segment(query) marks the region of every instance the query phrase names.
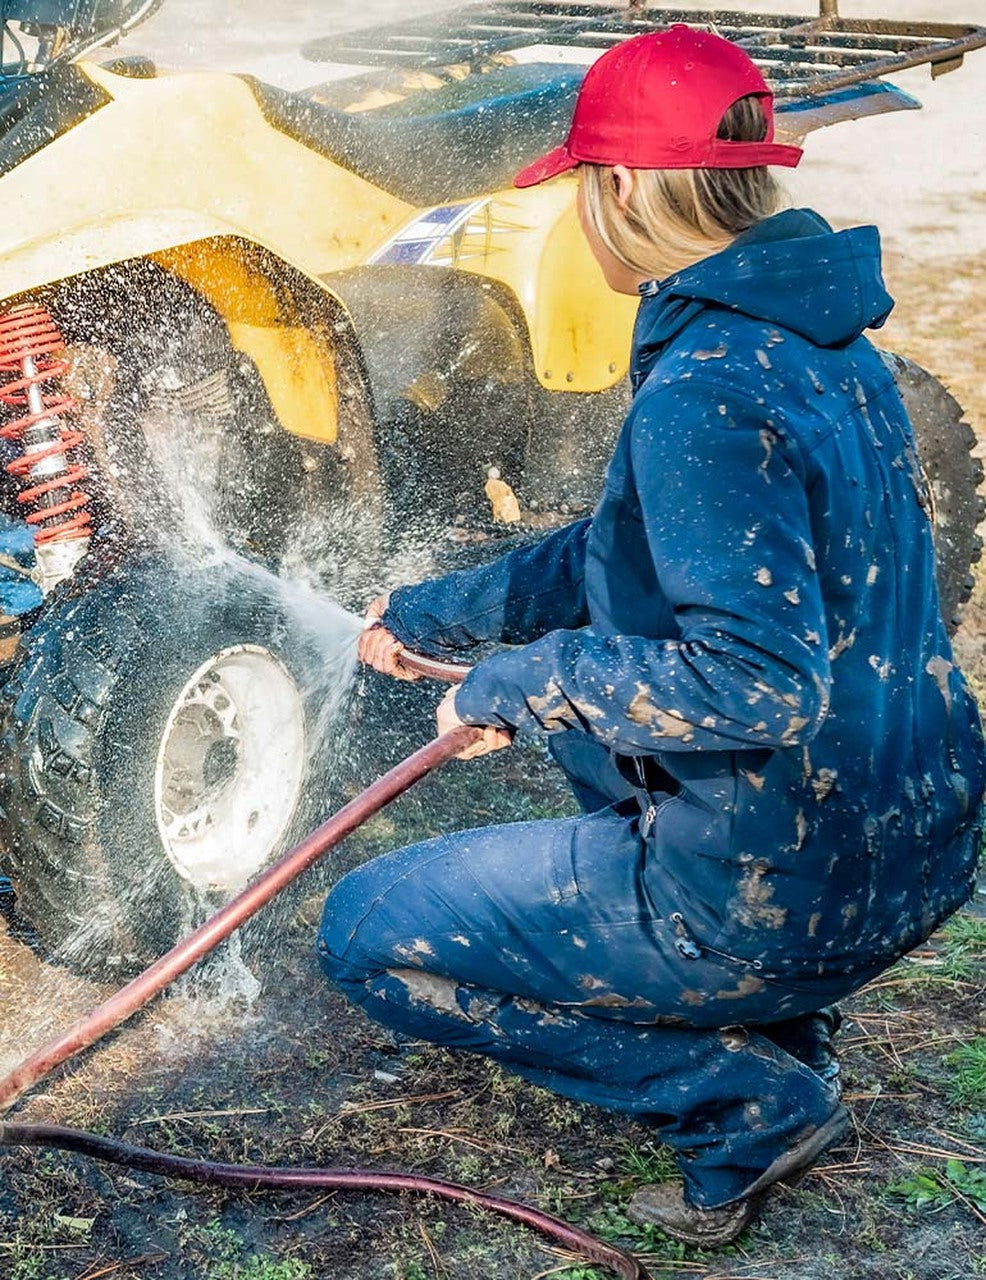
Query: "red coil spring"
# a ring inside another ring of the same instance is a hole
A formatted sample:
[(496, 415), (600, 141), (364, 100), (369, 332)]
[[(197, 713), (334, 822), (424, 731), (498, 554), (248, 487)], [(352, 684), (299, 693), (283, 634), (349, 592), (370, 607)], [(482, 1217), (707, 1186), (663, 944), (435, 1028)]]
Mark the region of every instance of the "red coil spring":
[[(87, 509), (89, 496), (75, 487), (88, 475), (86, 468), (66, 455), (84, 440), (83, 434), (60, 420), (77, 409), (76, 401), (48, 386), (69, 371), (70, 362), (55, 355), (64, 350), (64, 342), (47, 309), (25, 304), (0, 317), (0, 377), (13, 375), (12, 380), (0, 381), (0, 402), (12, 411), (29, 410), (0, 428), (0, 438), (19, 442), (29, 428), (40, 421), (56, 422), (58, 435), (50, 444), (9, 462), (6, 469), (27, 487), (18, 496), (19, 503), (36, 505), (47, 495), (62, 491), (65, 497), (42, 506), (25, 517), (28, 524), (33, 525), (36, 544), (85, 538), (91, 534), (91, 516)], [(30, 473), (41, 461), (61, 454), (64, 469), (39, 483), (31, 484)], [(31, 412), (31, 389), (37, 388), (42, 410)]]

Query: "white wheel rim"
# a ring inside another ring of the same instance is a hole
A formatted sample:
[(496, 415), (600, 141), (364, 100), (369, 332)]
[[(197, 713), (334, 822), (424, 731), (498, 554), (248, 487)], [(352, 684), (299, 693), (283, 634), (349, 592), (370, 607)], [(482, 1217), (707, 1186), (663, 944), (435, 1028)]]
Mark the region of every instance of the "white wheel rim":
[(155, 809), (158, 829), (165, 852), (178, 873), (199, 889), (237, 889), (246, 883), (274, 854), (298, 806), (306, 765), (306, 738), (303, 703), (296, 683), (284, 665), (268, 650), (254, 645), (238, 645), (218, 651), (195, 671), (172, 706), (160, 744), (155, 774)]

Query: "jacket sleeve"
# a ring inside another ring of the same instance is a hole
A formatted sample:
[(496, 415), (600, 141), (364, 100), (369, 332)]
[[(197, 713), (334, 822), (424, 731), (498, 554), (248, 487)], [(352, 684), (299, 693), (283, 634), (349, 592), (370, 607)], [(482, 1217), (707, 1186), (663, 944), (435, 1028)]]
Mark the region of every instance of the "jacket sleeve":
[(588, 620), (584, 579), (587, 541), (592, 520), (586, 519), (561, 528), (535, 544), (516, 549), (479, 568), (460, 571), (394, 591), (382, 621), (406, 646), (438, 656), (451, 650), (465, 650), (489, 639), (512, 645), (525, 644), (554, 629), (582, 627)]
[(558, 630), (521, 649), (495, 655), (478, 665), (456, 692), (456, 710), (464, 721), (519, 726), (533, 721), (547, 731), (578, 727), (628, 755), (683, 749), (732, 750), (744, 747), (785, 747), (805, 742), (817, 731), (827, 711), (830, 675), (825, 617), (814, 557), (804, 467), (800, 451), (784, 438), (764, 407), (731, 390), (688, 382), (648, 390), (631, 411), (627, 492), (636, 495), (647, 541), (661, 587), (673, 609), (680, 635), (676, 640)]

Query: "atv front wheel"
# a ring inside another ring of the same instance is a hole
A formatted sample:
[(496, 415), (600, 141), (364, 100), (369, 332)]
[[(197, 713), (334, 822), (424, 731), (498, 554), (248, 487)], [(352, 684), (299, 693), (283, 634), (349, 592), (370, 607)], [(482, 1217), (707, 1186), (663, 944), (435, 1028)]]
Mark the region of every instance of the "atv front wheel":
[(176, 942), (199, 916), (244, 886), (265, 864), (328, 812), (333, 703), (347, 683), (352, 638), (342, 612), (307, 598), (305, 608), (293, 607), (282, 583), (254, 566), (185, 570), (158, 562), (123, 566), (78, 598), (56, 597), (39, 619), (20, 668), (4, 690), (2, 803), (6, 814), (6, 865), (18, 888), (21, 906), (53, 958), (88, 973), (142, 967)]

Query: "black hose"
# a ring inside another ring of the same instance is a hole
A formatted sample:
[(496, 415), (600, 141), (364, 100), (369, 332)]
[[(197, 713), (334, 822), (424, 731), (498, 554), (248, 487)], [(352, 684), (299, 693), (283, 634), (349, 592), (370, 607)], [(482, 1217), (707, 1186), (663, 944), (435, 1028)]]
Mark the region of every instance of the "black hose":
[(640, 1261), (571, 1224), (518, 1201), (433, 1178), (410, 1174), (371, 1170), (270, 1167), (217, 1163), (160, 1153), (87, 1132), (56, 1126), (23, 1124), (0, 1122), (0, 1144), (61, 1149), (140, 1171), (208, 1185), (249, 1190), (289, 1190), (308, 1189), (427, 1194), (494, 1212), (534, 1229), (571, 1252), (606, 1267), (624, 1280), (651, 1280)]

